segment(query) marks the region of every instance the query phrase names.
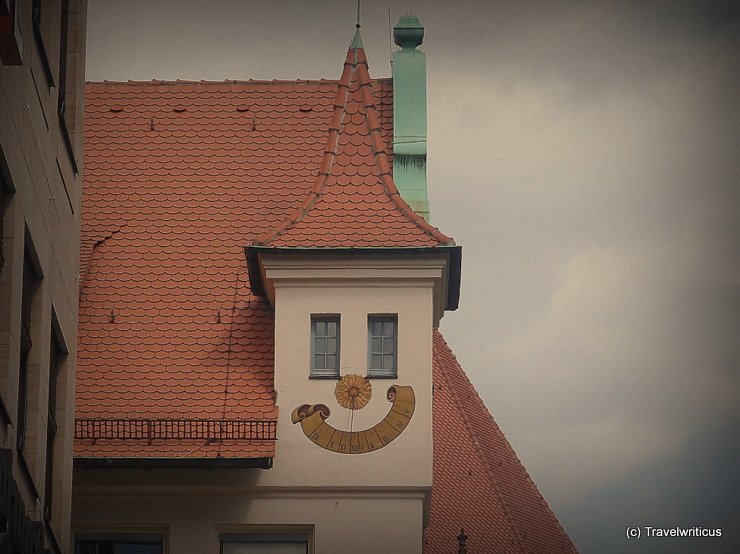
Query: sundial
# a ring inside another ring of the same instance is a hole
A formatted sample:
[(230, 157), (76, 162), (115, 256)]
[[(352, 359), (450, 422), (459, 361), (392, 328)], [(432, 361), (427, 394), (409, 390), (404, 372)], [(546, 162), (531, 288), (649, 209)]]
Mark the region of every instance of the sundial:
[(319, 447), (341, 454), (364, 454), (382, 448), (397, 438), (409, 424), (415, 410), (415, 396), (412, 386), (394, 385), (388, 388), (386, 398), (391, 406), (386, 416), (379, 422), (370, 428), (357, 431), (353, 429), (354, 411), (364, 408), (372, 397), (372, 386), (365, 377), (355, 374), (347, 374), (338, 381), (334, 391), (337, 402), (341, 407), (352, 410), (349, 431), (337, 429), (327, 422), (332, 412), (325, 404), (301, 405), (292, 412), (291, 421), (295, 424), (300, 423), (301, 428), (306, 437)]

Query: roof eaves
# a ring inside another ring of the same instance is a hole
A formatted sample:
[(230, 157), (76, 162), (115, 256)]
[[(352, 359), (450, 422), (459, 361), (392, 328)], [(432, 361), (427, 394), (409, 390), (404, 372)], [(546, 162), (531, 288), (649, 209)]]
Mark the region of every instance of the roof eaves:
[(459, 307), (459, 301), (461, 277), (461, 269), (462, 247), (457, 245), (424, 247), (276, 247), (260, 245), (250, 245), (245, 247), (245, 251), (250, 287), (255, 296), (265, 296), (266, 292), (260, 268), (259, 255), (264, 254), (310, 256), (324, 255), (339, 256), (353, 256), (366, 254), (400, 256), (432, 254), (447, 254), (449, 258), (447, 295), (445, 310), (454, 311)]

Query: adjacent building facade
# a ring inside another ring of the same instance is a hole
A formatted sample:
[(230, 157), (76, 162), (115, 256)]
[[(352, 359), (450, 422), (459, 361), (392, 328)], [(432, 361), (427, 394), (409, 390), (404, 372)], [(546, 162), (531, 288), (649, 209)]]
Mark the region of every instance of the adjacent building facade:
[(76, 0), (22, 2), (18, 0), (5, 0), (0, 3), (0, 255), (0, 553), (68, 552), (70, 534), (75, 368), (76, 364), (82, 145), (86, 14), (86, 1)]
[(429, 222), (426, 188), (425, 59), (419, 46), (424, 32), (416, 18), (406, 16), (397, 24), (393, 79), (371, 79), (359, 30), (353, 35), (339, 80), (298, 81), (89, 83), (87, 89), (78, 366), (75, 427), (74, 548), (80, 554), (107, 552), (176, 553), (195, 552), (366, 553), (455, 552), (466, 539), (468, 552), (571, 552), (575, 549), (483, 405), (436, 327), (446, 311), (458, 308), (462, 249)]

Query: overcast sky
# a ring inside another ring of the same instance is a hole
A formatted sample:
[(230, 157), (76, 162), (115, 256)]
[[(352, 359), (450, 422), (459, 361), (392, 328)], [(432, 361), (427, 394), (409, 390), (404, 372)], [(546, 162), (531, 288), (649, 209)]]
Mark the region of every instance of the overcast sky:
[[(738, 363), (738, 62), (740, 23), (738, 1), (560, 2), (363, 1), (363, 37), (372, 77), (389, 76), (388, 8), (394, 24), (405, 12), (417, 14), (426, 28), (429, 129), (428, 183), (433, 223), (464, 246), (461, 309), (444, 317), (442, 330), (474, 385), (581, 552), (740, 552), (737, 472), (740, 446)], [(89, 0), (87, 80), (337, 78), (355, 26), (355, 1), (136, 1)], [(700, 544), (697, 539), (627, 542), (625, 525), (722, 527), (724, 538)]]

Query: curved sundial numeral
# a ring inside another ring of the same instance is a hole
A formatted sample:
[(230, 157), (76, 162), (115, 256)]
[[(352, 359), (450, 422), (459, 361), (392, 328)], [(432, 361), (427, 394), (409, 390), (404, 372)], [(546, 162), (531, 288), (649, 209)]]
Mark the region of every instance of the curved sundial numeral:
[(392, 403), (389, 412), (382, 420), (372, 427), (362, 431), (343, 431), (337, 429), (325, 421), (331, 413), (328, 407), (322, 404), (311, 405), (305, 404), (295, 409), (291, 415), (292, 424), (300, 423), (303, 432), (309, 440), (318, 446), (331, 451), (344, 454), (360, 454), (375, 451), (387, 445), (400, 435), (408, 425), (413, 415), (415, 407), (415, 395), (412, 387), (398, 385), (389, 387), (387, 394), (387, 400)]

